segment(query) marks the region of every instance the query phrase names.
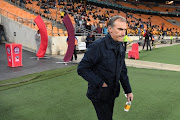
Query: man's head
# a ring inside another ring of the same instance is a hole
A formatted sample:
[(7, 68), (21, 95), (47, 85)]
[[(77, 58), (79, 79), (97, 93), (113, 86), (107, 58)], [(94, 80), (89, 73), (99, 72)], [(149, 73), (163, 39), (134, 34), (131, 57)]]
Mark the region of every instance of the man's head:
[(88, 33), (89, 37), (92, 37), (92, 34), (90, 33)]
[(126, 34), (125, 35), (127, 27), (126, 24), (126, 19), (123, 17), (119, 16), (115, 16), (113, 17), (109, 20), (108, 29), (111, 36), (115, 41), (122, 42), (124, 37)]
[(39, 34), (40, 32), (38, 29), (37, 33)]

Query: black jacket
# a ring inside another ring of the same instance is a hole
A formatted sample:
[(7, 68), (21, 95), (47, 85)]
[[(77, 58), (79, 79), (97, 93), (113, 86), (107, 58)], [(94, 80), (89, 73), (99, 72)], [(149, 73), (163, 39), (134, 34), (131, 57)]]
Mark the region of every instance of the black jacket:
[(87, 97), (91, 100), (97, 101), (101, 98), (102, 86), (104, 82), (108, 85), (108, 89), (110, 89), (111, 98), (114, 98), (119, 96), (120, 90), (120, 86), (119, 79), (126, 94), (132, 92), (127, 74), (127, 69), (125, 63), (125, 53), (123, 45), (123, 43), (118, 43), (114, 41), (110, 35), (111, 34), (109, 34), (105, 36), (105, 37), (94, 42), (89, 46), (83, 58), (79, 64), (77, 71), (79, 75), (83, 77), (87, 82), (88, 80), (88, 86)]

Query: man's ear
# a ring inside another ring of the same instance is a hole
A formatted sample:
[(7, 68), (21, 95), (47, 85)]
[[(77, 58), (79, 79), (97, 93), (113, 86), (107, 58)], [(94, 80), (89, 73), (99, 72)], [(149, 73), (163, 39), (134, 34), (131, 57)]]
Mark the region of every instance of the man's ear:
[(108, 29), (109, 33), (112, 33), (112, 27), (108, 26)]

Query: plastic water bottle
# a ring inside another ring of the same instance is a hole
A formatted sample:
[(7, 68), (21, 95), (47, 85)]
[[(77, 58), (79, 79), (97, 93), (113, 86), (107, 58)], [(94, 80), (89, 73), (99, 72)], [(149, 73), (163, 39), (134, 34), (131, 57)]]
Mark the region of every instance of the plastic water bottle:
[(130, 109), (131, 105), (131, 101), (127, 102), (126, 103), (126, 104), (124, 108), (124, 111), (128, 112)]

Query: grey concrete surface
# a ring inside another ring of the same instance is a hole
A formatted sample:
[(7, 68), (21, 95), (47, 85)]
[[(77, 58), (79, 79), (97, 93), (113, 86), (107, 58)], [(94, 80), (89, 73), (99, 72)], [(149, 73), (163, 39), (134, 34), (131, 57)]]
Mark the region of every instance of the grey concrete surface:
[(54, 69), (64, 67), (70, 66), (74, 64), (75, 63), (69, 63), (66, 65), (62, 63), (55, 63), (58, 62), (63, 62), (63, 57), (58, 58), (54, 58), (51, 56), (47, 56), (50, 58), (44, 59), (46, 58), (42, 58), (39, 60), (35, 59), (37, 58), (33, 58), (31, 57), (36, 57), (35, 53), (25, 50), (22, 51), (22, 62), (23, 66), (21, 67), (17, 67), (13, 68), (6, 66), (8, 65), (6, 53), (5, 44), (0, 44), (0, 81), (12, 78), (19, 77), (24, 75), (31, 74), (38, 72), (42, 72), (42, 71)]
[(178, 71), (180, 72), (180, 65), (167, 64), (154, 62), (144, 61), (140, 60), (126, 59), (125, 61), (127, 66), (139, 68), (154, 69), (163, 70)]
[[(12, 78), (19, 77), (25, 75), (43, 71), (48, 70), (64, 67), (70, 66), (76, 64), (77, 64), (80, 62), (84, 55), (84, 52), (78, 53), (78, 58), (77, 60), (67, 64), (68, 65), (66, 65), (62, 63), (55, 63), (58, 62), (63, 62), (63, 60), (64, 56), (56, 55), (48, 55), (49, 58), (47, 59), (42, 59), (38, 60), (34, 58), (31, 58), (36, 56), (34, 52), (35, 51), (28, 50), (24, 48), (22, 52), (22, 62), (23, 66), (21, 67), (12, 68), (7, 66), (7, 59), (5, 47), (5, 44), (0, 44), (0, 81), (5, 80)], [(126, 65), (129, 66), (141, 68), (157, 69), (164, 70), (176, 71), (180, 71), (180, 65), (176, 65), (159, 63), (145, 61), (129, 59), (126, 59)], [(180, 45), (180, 43), (177, 43), (173, 44), (162, 44), (156, 45), (156, 48), (169, 46), (176, 45)], [(128, 47), (127, 49), (127, 53), (130, 49), (131, 51), (131, 47)], [(139, 50), (142, 50), (142, 46), (139, 46)]]

